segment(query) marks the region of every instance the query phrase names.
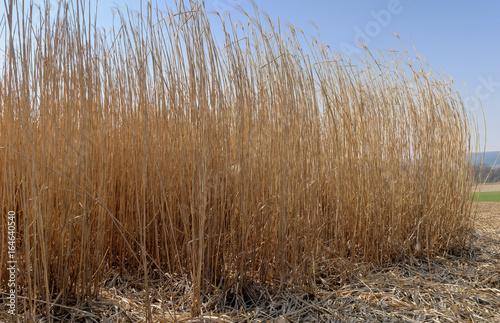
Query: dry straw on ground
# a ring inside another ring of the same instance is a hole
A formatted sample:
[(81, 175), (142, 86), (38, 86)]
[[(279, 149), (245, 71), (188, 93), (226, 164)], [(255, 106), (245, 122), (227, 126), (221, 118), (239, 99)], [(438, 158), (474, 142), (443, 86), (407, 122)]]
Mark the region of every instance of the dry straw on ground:
[[(259, 302), (268, 303), (291, 288), (308, 291), (312, 295), (324, 285), (341, 287), (371, 267), (399, 268), (415, 257), (428, 258), (430, 264), (449, 252), (456, 253), (470, 247), (472, 172), (468, 157), (472, 147), (473, 126), (451, 82), (435, 76), (422, 59), (414, 59), (406, 52), (389, 51), (376, 57), (366, 50), (366, 57), (354, 61), (331, 51), (293, 26), (286, 28), (263, 14), (248, 15), (248, 23), (238, 25), (230, 16), (220, 16), (220, 26), (210, 21), (201, 3), (178, 3), (175, 9), (163, 13), (147, 5), (143, 16), (122, 12), (113, 32), (105, 35), (98, 30), (80, 1), (69, 7), (61, 3), (57, 17), (49, 17), (50, 10), (38, 12), (7, 5), (3, 23), (6, 42), (0, 92), (1, 182), (2, 211), (17, 211), (19, 245), (19, 310), (41, 317), (63, 315), (68, 309), (93, 304), (121, 280), (138, 279), (135, 289), (141, 295), (140, 314), (150, 319), (160, 310), (168, 317), (175, 317), (177, 308), (161, 307), (167, 300), (196, 315), (229, 307), (245, 308)], [(225, 37), (221, 46), (214, 40), (212, 28), (222, 28)], [(342, 288), (322, 300), (335, 303), (343, 298)], [(297, 300), (296, 307), (315, 308)], [(5, 250), (6, 236), (1, 236), (1, 249)], [(1, 252), (2, 267), (7, 258)]]

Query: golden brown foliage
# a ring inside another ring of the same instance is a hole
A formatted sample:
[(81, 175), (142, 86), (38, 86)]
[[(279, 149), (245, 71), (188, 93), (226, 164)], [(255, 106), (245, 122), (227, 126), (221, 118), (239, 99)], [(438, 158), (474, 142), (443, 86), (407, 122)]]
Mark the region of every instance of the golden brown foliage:
[[(408, 53), (391, 51), (376, 57), (366, 50), (366, 57), (355, 61), (328, 50), (318, 41), (309, 39), (292, 27), (285, 33), (278, 24), (255, 13), (246, 26), (236, 26), (229, 16), (221, 17), (225, 45), (218, 46), (202, 4), (185, 5), (181, 1), (173, 11), (162, 13), (148, 6), (144, 17), (120, 15), (120, 24), (107, 37), (97, 31), (78, 4), (72, 10), (61, 4), (57, 18), (41, 13), (40, 24), (32, 24), (29, 15), (17, 10), (26, 21), (16, 21), (16, 8), (6, 14), (6, 53), (0, 91), (0, 149), (2, 211), (16, 210), (18, 222), (19, 283), (33, 308), (39, 298), (61, 303), (84, 300), (98, 293), (104, 271), (111, 268), (145, 277), (145, 290), (152, 271), (188, 276), (194, 287), (191, 296), (194, 310), (200, 310), (202, 294), (254, 282), (276, 288), (292, 284), (313, 287), (319, 277), (348, 274), (354, 263), (386, 264), (409, 256), (433, 256), (467, 246), (471, 207), (470, 197), (473, 173), (468, 156), (471, 151), (471, 123), (452, 84), (435, 76), (421, 59), (412, 60)], [(1, 234), (1, 264), (4, 269), (6, 238)], [(7, 26), (14, 16), (14, 26)], [(0, 225), (5, 233), (4, 218)]]

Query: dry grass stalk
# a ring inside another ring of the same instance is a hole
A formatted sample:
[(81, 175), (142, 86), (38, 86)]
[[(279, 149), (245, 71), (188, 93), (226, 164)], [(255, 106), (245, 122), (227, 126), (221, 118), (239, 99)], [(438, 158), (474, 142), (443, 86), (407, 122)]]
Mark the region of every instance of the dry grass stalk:
[[(452, 84), (433, 75), (422, 60), (413, 61), (407, 53), (390, 52), (375, 59), (367, 50), (366, 59), (356, 66), (349, 59), (327, 50), (315, 40), (303, 49), (300, 32), (292, 27), (286, 34), (278, 24), (257, 14), (245, 28), (236, 27), (230, 16), (223, 17), (224, 46), (216, 44), (203, 4), (180, 2), (175, 9), (162, 14), (148, 4), (143, 17), (120, 13), (120, 23), (109, 36), (99, 33), (78, 1), (73, 10), (61, 3), (57, 17), (50, 17), (48, 10), (40, 14), (41, 24), (32, 24), (32, 17), (16, 7), (6, 13), (7, 22), (14, 20), (12, 28), (4, 28), (8, 42), (0, 85), (1, 188), (3, 211), (15, 210), (18, 216), (20, 269), (19, 284), (23, 289), (26, 309), (34, 309), (43, 301), (45, 314), (61, 309), (49, 304), (81, 304), (99, 294), (104, 274), (112, 267), (122, 275), (144, 276), (146, 318), (151, 318), (151, 281), (167, 273), (189, 277), (193, 287), (190, 292), (193, 311), (199, 314), (205, 295), (237, 287), (233, 294), (242, 295), (244, 287), (257, 282), (272, 291), (292, 285), (313, 288), (320, 277), (338, 276), (348, 280), (356, 263), (389, 264), (404, 258), (421, 255), (432, 257), (464, 248), (469, 240), (472, 176), (468, 155), (471, 151), (471, 123)], [(5, 250), (4, 235), (0, 247)]]

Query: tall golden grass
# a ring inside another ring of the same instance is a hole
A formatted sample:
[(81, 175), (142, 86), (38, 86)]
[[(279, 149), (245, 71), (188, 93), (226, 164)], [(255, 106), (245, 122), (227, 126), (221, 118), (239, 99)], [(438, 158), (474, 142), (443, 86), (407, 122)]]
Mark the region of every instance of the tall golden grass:
[(389, 51), (376, 56), (367, 50), (366, 56), (355, 61), (332, 51), (294, 27), (286, 28), (262, 14), (248, 15), (248, 23), (239, 25), (228, 16), (219, 16), (225, 44), (217, 44), (203, 3), (179, 4), (163, 13), (146, 4), (143, 16), (121, 12), (119, 23), (110, 34), (101, 33), (78, 0), (73, 8), (61, 3), (57, 15), (7, 5), (4, 23), (6, 40), (0, 92), (0, 166), (2, 212), (1, 265), (6, 268), (6, 211), (15, 210), (18, 223), (19, 293), (26, 296), (29, 309), (46, 300), (46, 311), (51, 312), (50, 303), (82, 302), (98, 294), (105, 272), (111, 268), (145, 278), (147, 291), (152, 272), (187, 275), (194, 285), (191, 300), (195, 311), (201, 308), (201, 295), (237, 286), (238, 291), (251, 281), (277, 289), (292, 285), (313, 287), (319, 277), (336, 274), (348, 276), (353, 263), (383, 264), (414, 256), (433, 256), (465, 248), (469, 237), (473, 172), (468, 156), (472, 151), (473, 123), (452, 83), (434, 74), (420, 57), (413, 58), (406, 52)]

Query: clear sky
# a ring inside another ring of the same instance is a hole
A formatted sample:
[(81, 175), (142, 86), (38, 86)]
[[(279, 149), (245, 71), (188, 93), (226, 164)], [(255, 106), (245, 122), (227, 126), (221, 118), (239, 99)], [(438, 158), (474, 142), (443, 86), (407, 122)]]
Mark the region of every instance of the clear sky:
[[(260, 10), (267, 12), (274, 21), (279, 17), (282, 23), (287, 22), (301, 27), (308, 35), (317, 35), (309, 21), (314, 21), (318, 27), (323, 41), (335, 50), (350, 54), (358, 52), (357, 39), (367, 43), (371, 50), (401, 48), (400, 42), (392, 33), (398, 33), (406, 48), (411, 49), (413, 43), (419, 54), (428, 61), (432, 69), (452, 77), (468, 108), (472, 107), (467, 90), (474, 96), (479, 95), (484, 110), (487, 133), (486, 151), (500, 151), (500, 0), (478, 1), (454, 0), (441, 1), (421, 0), (358, 0), (354, 1), (300, 0), (254, 0)], [(100, 0), (98, 6), (98, 24), (104, 26), (109, 25), (112, 7), (139, 9), (140, 1), (130, 0), (120, 0), (108, 1)], [(252, 12), (252, 5), (245, 0), (205, 0), (207, 10), (226, 10), (234, 17), (244, 18), (234, 7), (234, 3)], [(158, 7), (176, 6), (173, 0), (158, 0)]]

